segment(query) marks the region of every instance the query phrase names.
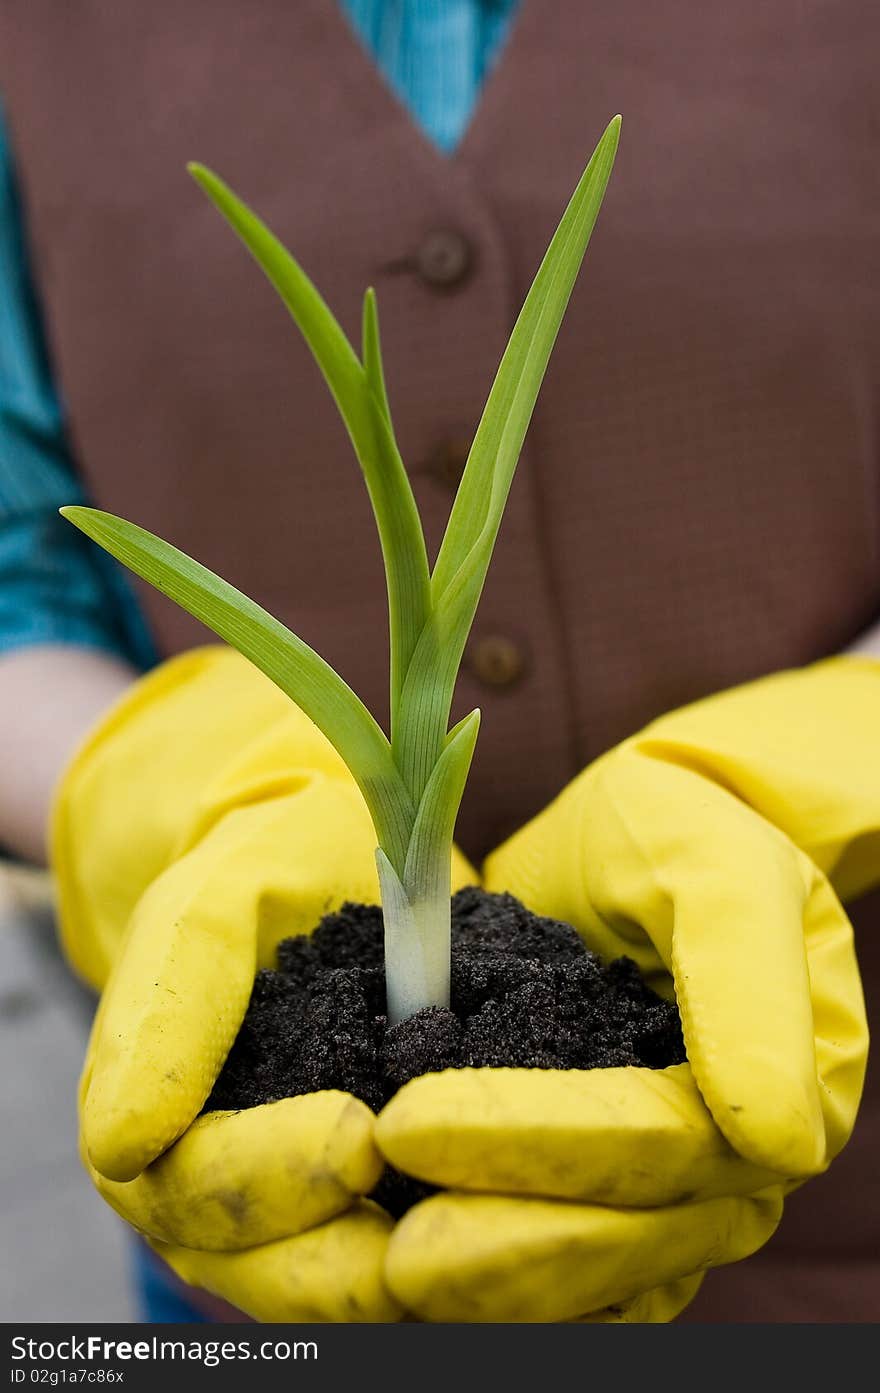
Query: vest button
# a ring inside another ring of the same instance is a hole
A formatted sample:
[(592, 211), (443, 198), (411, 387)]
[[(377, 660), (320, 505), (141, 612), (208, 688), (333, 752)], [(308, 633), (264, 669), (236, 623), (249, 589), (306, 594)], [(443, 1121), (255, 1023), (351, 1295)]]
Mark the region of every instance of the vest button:
[(483, 636), (469, 643), (465, 658), (466, 664), (476, 678), (485, 685), (499, 689), (512, 687), (523, 674), (526, 664), (525, 652), (521, 646), (508, 637), (496, 634)]
[(462, 234), (452, 229), (438, 229), (429, 233), (424, 239), (416, 254), (416, 270), (425, 283), (437, 289), (451, 289), (466, 280), (472, 268), (474, 258), (472, 246)]
[(462, 436), (450, 436), (438, 442), (426, 460), (425, 469), (442, 486), (452, 492), (457, 491), (467, 460), (470, 447), (469, 442)]

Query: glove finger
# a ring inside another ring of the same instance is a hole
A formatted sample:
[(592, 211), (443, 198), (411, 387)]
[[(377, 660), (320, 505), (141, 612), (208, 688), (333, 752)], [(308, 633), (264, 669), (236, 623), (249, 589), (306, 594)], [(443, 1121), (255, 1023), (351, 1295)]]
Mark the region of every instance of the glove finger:
[(244, 1016), (255, 977), (258, 943), (313, 928), (323, 912), (347, 898), (376, 901), (378, 894), (371, 823), (355, 785), (313, 774), (304, 776), (299, 792), (230, 812), (200, 842), (153, 883), (136, 906), (122, 950), (108, 982), (93, 1037), (83, 1085), (82, 1130), (89, 1161), (108, 1179), (131, 1181), (181, 1134), (202, 1108)]
[(781, 1216), (782, 1200), (777, 1190), (758, 1197), (717, 1199), (653, 1210), (631, 1210), (544, 1200), (455, 1193), (435, 1195), (413, 1208), (397, 1225), (387, 1251), (386, 1274), (391, 1291), (401, 1304), (423, 1319), (438, 1322), (557, 1322), (626, 1301), (645, 1291), (707, 1268), (747, 1257), (769, 1239)]
[(376, 1123), (376, 1142), (389, 1162), (403, 1172), (443, 1187), (497, 1193), (540, 1195), (609, 1205), (659, 1206), (690, 1199), (753, 1193), (778, 1179), (773, 1172), (744, 1163), (720, 1133), (705, 1105), (687, 1064), (660, 1070), (633, 1068), (590, 1070), (460, 1069), (425, 1075), (408, 1083), (384, 1108)]
[(90, 1168), (94, 1183), (104, 1198), (129, 1223), (152, 1238), (189, 1248), (234, 1251), (261, 1245), (315, 1227), (349, 1208), (354, 1198), (369, 1193), (379, 1180), (384, 1165), (373, 1141), (374, 1115), (366, 1105), (345, 1092), (327, 1091), (294, 1098), (235, 1113), (214, 1112), (197, 1119), (181, 1138), (138, 1177), (129, 1183), (110, 1182)]
[[(140, 895), (173, 859), (197, 802), (218, 768), (227, 763), (235, 749), (252, 741), (255, 733), (286, 719), (292, 703), (259, 671), (232, 649), (209, 645), (168, 660), (133, 685), (77, 751), (57, 788), (51, 818), (52, 864), (57, 888), (59, 925), (65, 953), (77, 972), (99, 990), (106, 982), (125, 927)], [(299, 722), (306, 738), (307, 717)]]
[(573, 1323), (668, 1323), (675, 1319), (693, 1300), (700, 1288), (705, 1274), (701, 1272), (684, 1277), (660, 1287), (641, 1293), (632, 1299), (577, 1318)]
[(154, 1249), (186, 1283), (205, 1289), (262, 1322), (295, 1323), (318, 1322), (368, 1323), (397, 1322), (403, 1313), (385, 1285), (383, 1270), (392, 1220), (377, 1206), (363, 1200), (343, 1215), (299, 1235), (234, 1253), (205, 1252), (153, 1242)]
[(807, 861), (805, 873), (811, 880), (805, 920), (805, 942), (811, 989), (817, 1072), (821, 1084), (820, 1095), (825, 1128), (826, 1158), (829, 1163), (842, 1149), (853, 1130), (864, 1083), (868, 1055), (869, 1033), (852, 925), (824, 874)]
[(733, 1148), (752, 1162), (791, 1176), (815, 1174), (825, 1163), (825, 1137), (817, 1077), (809, 980), (804, 941), (804, 915), (809, 891), (804, 876), (805, 861), (783, 835), (722, 789), (694, 772), (629, 752), (603, 780), (606, 835), (627, 863), (611, 870), (601, 888), (598, 909), (606, 916), (635, 911), (673, 975), (689, 1061), (710, 1111)]
[[(482, 869), (482, 883), (487, 892), (513, 894), (535, 914), (572, 924), (591, 950), (608, 962), (623, 954), (631, 957), (655, 990), (670, 982), (670, 965), (658, 951), (637, 915), (642, 894), (637, 892), (632, 912), (604, 916), (596, 904), (600, 883), (619, 869), (599, 858), (597, 848), (604, 812), (604, 795), (597, 789), (602, 768), (624, 754), (616, 750), (575, 778), (552, 803), (487, 857)], [(613, 854), (630, 858), (630, 848), (618, 841)], [(631, 876), (641, 863), (628, 867)]]
[(810, 1175), (825, 1164), (825, 1135), (816, 1069), (813, 1020), (804, 936), (804, 918), (810, 887), (806, 861), (783, 835), (722, 788), (692, 770), (647, 757), (632, 744), (613, 753), (570, 786), (535, 824), (534, 845), (527, 829), (494, 857), (493, 882), (503, 877), (515, 894), (521, 866), (526, 884), (536, 879), (536, 861), (546, 855), (542, 884), (559, 876), (575, 914), (573, 921), (601, 953), (633, 952), (633, 940), (643, 931), (656, 957), (673, 976), (689, 1060), (702, 1096), (729, 1143), (750, 1162), (785, 1175)]
[(788, 836), (829, 877), (841, 899), (852, 898), (876, 884), (880, 859), (880, 748), (876, 739), (877, 708), (880, 697), (880, 661), (851, 654), (819, 662), (806, 669), (783, 672), (714, 696), (657, 719), (637, 738), (640, 749), (698, 770), (730, 790)]

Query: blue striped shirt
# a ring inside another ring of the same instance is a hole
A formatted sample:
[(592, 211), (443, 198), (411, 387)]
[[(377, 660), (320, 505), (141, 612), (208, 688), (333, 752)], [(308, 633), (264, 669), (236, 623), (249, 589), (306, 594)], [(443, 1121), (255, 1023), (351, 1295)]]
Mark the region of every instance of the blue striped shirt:
[(463, 136), (476, 105), (484, 81), (504, 41), (519, 0), (341, 0), (351, 22), (389, 84), (421, 128), (445, 154), (451, 153)]
[[(122, 653), (144, 668), (155, 661), (150, 639), (126, 577), (120, 568), (57, 515), (60, 505), (84, 500), (65, 431), (64, 413), (53, 378), (32, 280), (12, 161), (0, 110), (0, 651), (48, 641), (79, 644)], [(389, 84), (423, 130), (445, 154), (453, 151), (469, 123), (485, 77), (505, 38), (519, 0), (340, 0), (351, 24)]]

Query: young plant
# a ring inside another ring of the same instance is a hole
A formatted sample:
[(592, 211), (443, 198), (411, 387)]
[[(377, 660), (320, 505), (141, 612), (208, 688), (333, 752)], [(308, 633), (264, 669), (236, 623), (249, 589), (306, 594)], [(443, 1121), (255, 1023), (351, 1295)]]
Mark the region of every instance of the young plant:
[(139, 527), (103, 512), (82, 507), (63, 508), (61, 513), (125, 565), (183, 607), (262, 670), (315, 722), (341, 755), (361, 789), (374, 824), (383, 915), (389, 1021), (399, 1022), (423, 1007), (449, 1004), (450, 950), (450, 864), (454, 828), (478, 732), (480, 713), (475, 710), (450, 730), (448, 721), (458, 670), (485, 579), (518, 458), (547, 363), (604, 195), (616, 152), (620, 120), (616, 117), (606, 129), (565, 211), (516, 322), (479, 423), (436, 562), (431, 570), (415, 500), (396, 444), (385, 384), (374, 292), (365, 292), (360, 358), (308, 277), (263, 223), (209, 169), (193, 164), (189, 171), (247, 247), (281, 297), (305, 339), (335, 399), (363, 472), (378, 527), (387, 584), (390, 633), (390, 739), (338, 674), (291, 631), (239, 591), (172, 546)]

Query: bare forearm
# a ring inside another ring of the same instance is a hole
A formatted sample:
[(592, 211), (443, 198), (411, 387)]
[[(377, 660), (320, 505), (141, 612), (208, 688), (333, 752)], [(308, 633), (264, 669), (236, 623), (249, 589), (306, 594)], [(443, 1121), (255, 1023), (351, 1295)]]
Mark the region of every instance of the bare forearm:
[(53, 645), (27, 648), (0, 656), (0, 843), (14, 853), (40, 864), (46, 860), (48, 815), (52, 792), (62, 768), (82, 737), (101, 714), (138, 676), (133, 666), (109, 654), (71, 646)]
[(859, 636), (847, 651), (854, 654), (860, 654), (880, 658), (880, 621)]

